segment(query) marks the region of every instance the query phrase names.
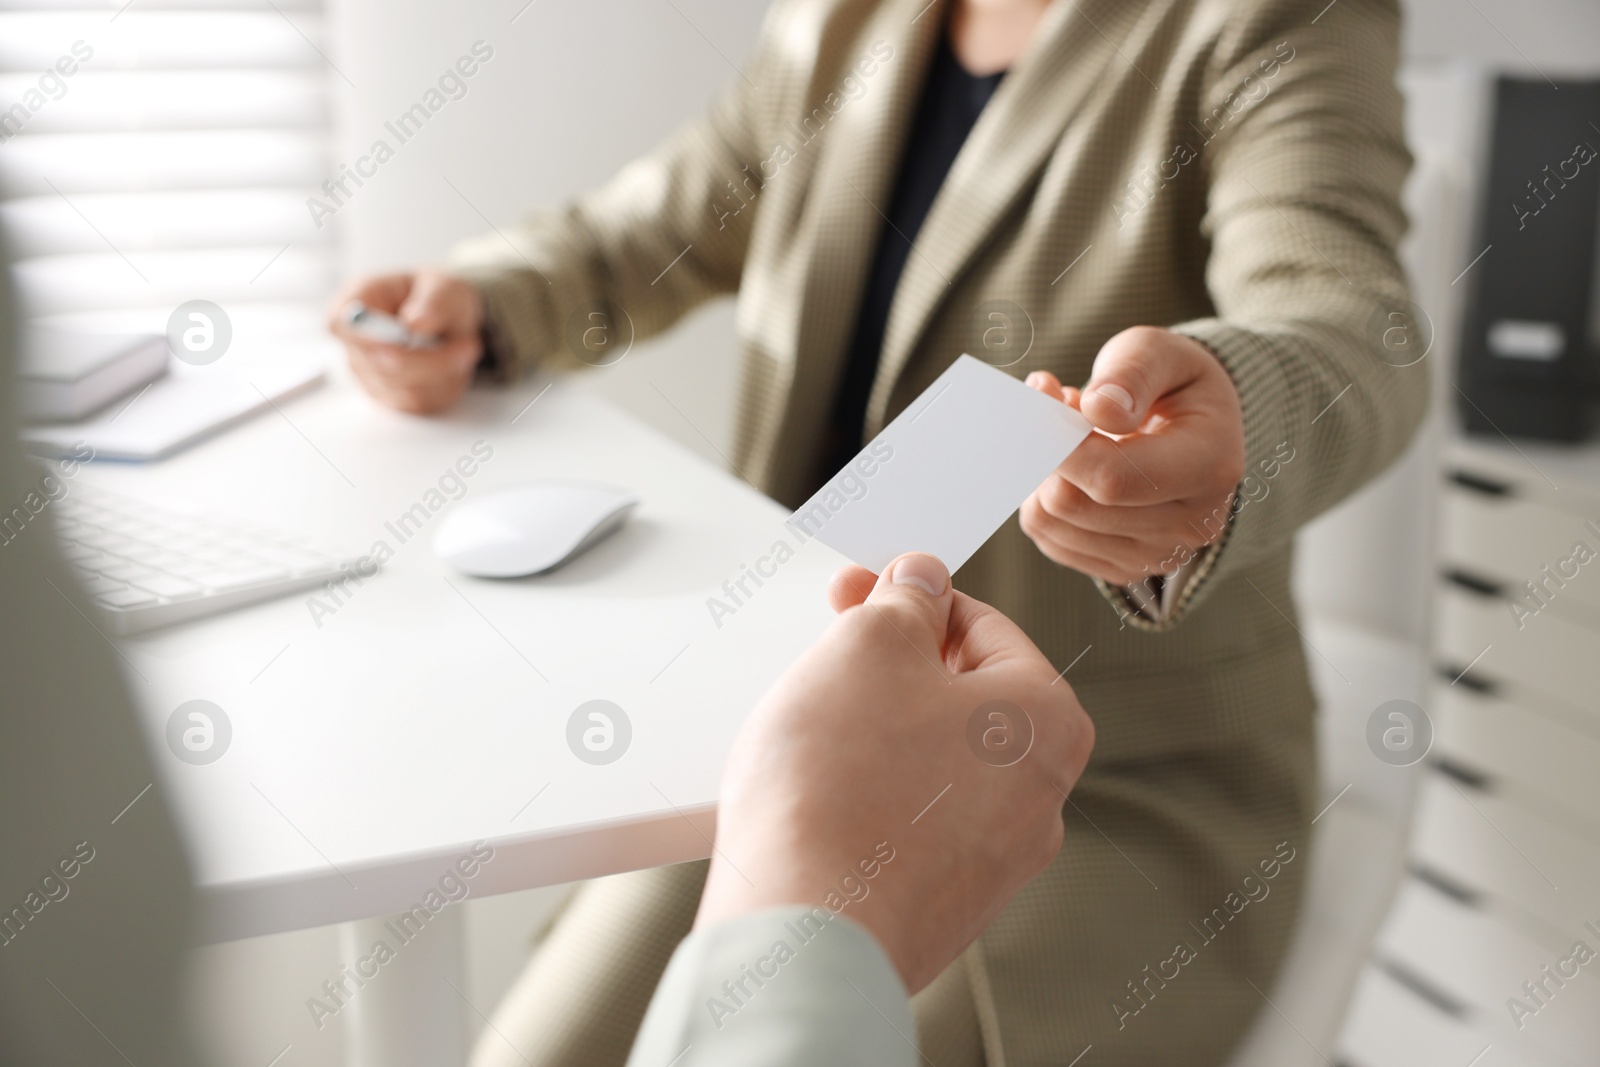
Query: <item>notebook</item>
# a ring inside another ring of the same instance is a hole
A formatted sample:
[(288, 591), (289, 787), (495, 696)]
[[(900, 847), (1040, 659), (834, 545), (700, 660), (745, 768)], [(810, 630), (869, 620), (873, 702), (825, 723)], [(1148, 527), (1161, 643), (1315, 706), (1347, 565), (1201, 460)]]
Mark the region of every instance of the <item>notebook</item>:
[(19, 411), (25, 419), (42, 421), (80, 419), (166, 373), (168, 354), (165, 337), (153, 334), (99, 334), (30, 327), (23, 332), (17, 379)]

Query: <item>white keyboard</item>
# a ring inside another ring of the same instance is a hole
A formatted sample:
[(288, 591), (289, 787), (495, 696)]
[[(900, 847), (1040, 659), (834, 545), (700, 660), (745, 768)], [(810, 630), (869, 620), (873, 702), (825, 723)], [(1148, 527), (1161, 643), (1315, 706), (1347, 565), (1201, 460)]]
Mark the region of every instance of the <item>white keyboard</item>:
[(57, 505), (57, 529), (63, 554), (79, 573), (86, 592), (105, 612), (115, 633), (128, 634), (208, 615), (320, 585), (357, 560), (324, 552), (296, 537), (256, 530), (197, 511), (158, 505), (80, 484)]

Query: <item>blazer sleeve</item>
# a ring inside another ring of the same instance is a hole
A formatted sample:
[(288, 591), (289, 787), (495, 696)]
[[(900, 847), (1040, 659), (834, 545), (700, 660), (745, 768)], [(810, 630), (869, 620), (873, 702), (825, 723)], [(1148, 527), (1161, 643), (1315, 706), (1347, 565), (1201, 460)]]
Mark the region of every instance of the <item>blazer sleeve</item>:
[(913, 1067), (917, 1059), (909, 997), (883, 950), (868, 932), (852, 920), (796, 905), (757, 912), (692, 933), (677, 949), (654, 995), (627, 1067)]
[(610, 181), (566, 206), (533, 214), (516, 225), (457, 244), (448, 260), (450, 269), (475, 284), (484, 298), (487, 315), (485, 372), (504, 381), (540, 365), (569, 368), (610, 362), (611, 350), (665, 329), (702, 301), (738, 288), (755, 210), (739, 210), (761, 162), (753, 126), (760, 80), (769, 64), (774, 13), (769, 15), (748, 73), (741, 73), (702, 118), (683, 127), (652, 152), (624, 166)]
[(1231, 508), (1218, 515), (1224, 538), (1203, 553), (1179, 603), (1156, 628), (1173, 626), (1219, 581), (1287, 549), (1298, 527), (1346, 497), (1399, 456), (1420, 424), (1428, 400), (1428, 359), (1417, 362), (1391, 329), (1410, 314), (1407, 285), (1395, 251), (1406, 225), (1399, 194), (1412, 161), (1403, 138), (1402, 105), (1396, 80), (1400, 16), (1394, 0), (1342, 0), (1311, 25), (1302, 5), (1275, 1), (1235, 8), (1209, 64), (1194, 128), (1211, 136), (1200, 154), (1210, 178), (1201, 235), (1211, 244), (1205, 277), (1216, 315), (1171, 327), (1209, 347), (1230, 372), (1243, 404), (1247, 469)]

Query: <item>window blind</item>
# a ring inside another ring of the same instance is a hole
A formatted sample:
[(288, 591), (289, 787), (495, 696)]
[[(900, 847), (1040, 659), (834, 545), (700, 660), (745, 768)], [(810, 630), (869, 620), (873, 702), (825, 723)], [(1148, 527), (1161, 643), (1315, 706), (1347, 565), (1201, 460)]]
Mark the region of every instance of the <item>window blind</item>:
[(312, 226), (304, 203), (328, 175), (330, 145), (329, 58), (321, 0), (139, 0), (96, 6), (77, 0), (0, 0), (0, 216), (14, 260), (13, 275), (24, 314), (93, 330), (163, 330), (170, 311), (190, 299), (211, 299), (229, 313), (237, 337), (314, 329), (336, 272), (333, 228)]

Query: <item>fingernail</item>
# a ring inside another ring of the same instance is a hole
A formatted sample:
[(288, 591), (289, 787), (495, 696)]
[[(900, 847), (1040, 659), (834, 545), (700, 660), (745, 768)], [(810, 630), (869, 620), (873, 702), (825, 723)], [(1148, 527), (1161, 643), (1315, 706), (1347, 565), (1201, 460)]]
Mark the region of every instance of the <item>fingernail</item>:
[(1134, 400), (1131, 394), (1124, 388), (1114, 383), (1108, 383), (1095, 387), (1095, 393), (1108, 399), (1126, 411), (1131, 413), (1134, 409)]
[(948, 587), (949, 574), (942, 562), (931, 556), (918, 554), (903, 558), (895, 566), (891, 581), (895, 584), (909, 584), (916, 585), (932, 596), (941, 596)]
[(1025, 379), (1025, 383), (1031, 387), (1035, 387), (1043, 382), (1043, 372), (1037, 371), (1029, 373)]

